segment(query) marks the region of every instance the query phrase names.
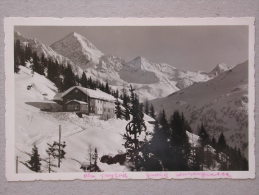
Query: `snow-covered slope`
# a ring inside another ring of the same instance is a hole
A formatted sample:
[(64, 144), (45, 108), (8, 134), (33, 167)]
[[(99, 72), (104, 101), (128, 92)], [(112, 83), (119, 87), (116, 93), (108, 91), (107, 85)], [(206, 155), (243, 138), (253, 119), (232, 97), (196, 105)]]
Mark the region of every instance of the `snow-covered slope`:
[(93, 66), (92, 62), (93, 63), (95, 64), (99, 63), (99, 58), (104, 54), (99, 50), (88, 40), (83, 36), (77, 33), (73, 32), (68, 35), (62, 39), (52, 44), (50, 47), (57, 52), (73, 61), (74, 63), (75, 64), (79, 66), (83, 69), (89, 68)]
[[(51, 100), (57, 91), (55, 85), (43, 76), (36, 73), (32, 74), (31, 70), (20, 65), (20, 70), (18, 74), (15, 74), (15, 141), (16, 153), (19, 158), (19, 161), (26, 162), (29, 158), (26, 153), (30, 152), (34, 144), (39, 148), (39, 152), (42, 158), (46, 158), (47, 156), (46, 152), (47, 144), (58, 140), (58, 130), (60, 123), (62, 126), (62, 140), (66, 142), (66, 158), (61, 165), (60, 169), (54, 169), (58, 172), (81, 172), (80, 163), (89, 163), (87, 159), (88, 149), (91, 144), (92, 148), (96, 147), (98, 149), (99, 157), (105, 154), (117, 155), (120, 151), (124, 151), (122, 135), (125, 131), (125, 127), (128, 122), (120, 119), (99, 120), (98, 116), (86, 116), (80, 119), (75, 113), (55, 113), (39, 111), (39, 109), (25, 103), (30, 102), (47, 100)], [(98, 162), (98, 166), (105, 171), (126, 171), (127, 168), (118, 164), (109, 165)], [(30, 171), (23, 165), (19, 163), (19, 171), (24, 172)], [(146, 122), (148, 128), (151, 132), (154, 126)], [(33, 86), (28, 91), (27, 87), (28, 85)], [(46, 172), (47, 168), (42, 168)], [(42, 162), (44, 167), (46, 165)]]
[(43, 54), (45, 58), (49, 58), (55, 61), (57, 60), (59, 64), (66, 66), (69, 64), (70, 64), (74, 72), (80, 75), (81, 75), (83, 71), (82, 70), (79, 66), (75, 65), (70, 59), (61, 55), (55, 51), (50, 47), (44, 44), (40, 41), (34, 38), (33, 39), (27, 38), (25, 38), (22, 34), (18, 32), (14, 32), (14, 38), (15, 40), (19, 39), (21, 43), (24, 47), (29, 44), (32, 49), (33, 52), (37, 52), (37, 53), (40, 58)]
[(176, 110), (182, 111), (190, 123), (194, 133), (202, 122), (208, 130), (210, 135), (217, 137), (222, 131), (227, 139), (227, 143), (234, 147), (235, 146), (240, 148), (247, 156), (248, 132), (248, 63), (247, 61), (236, 66), (232, 69), (222, 73), (217, 77), (206, 82), (196, 83), (191, 86), (174, 93), (164, 98), (160, 98), (152, 101), (156, 110), (160, 112), (163, 108), (166, 111), (167, 115), (171, 115)]

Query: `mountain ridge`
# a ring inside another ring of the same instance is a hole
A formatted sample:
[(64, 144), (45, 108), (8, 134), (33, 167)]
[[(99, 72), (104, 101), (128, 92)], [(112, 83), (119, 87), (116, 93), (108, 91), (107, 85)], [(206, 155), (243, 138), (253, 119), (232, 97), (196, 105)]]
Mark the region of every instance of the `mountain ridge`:
[(190, 124), (194, 132), (197, 132), (198, 127), (202, 124), (208, 129), (208, 133), (212, 136), (218, 137), (221, 132), (223, 132), (232, 147), (238, 147), (247, 154), (248, 134), (248, 60), (246, 62), (239, 64), (233, 68), (224, 72), (218, 76), (206, 82), (197, 83), (188, 87), (171, 94), (166, 97), (153, 100), (151, 102), (154, 106), (156, 110), (160, 111), (164, 109), (169, 116), (176, 110), (183, 112)]
[[(166, 96), (174, 92), (194, 84), (194, 83), (207, 81), (218, 75), (210, 75), (206, 73), (181, 70), (171, 65), (164, 63), (154, 63), (142, 56), (138, 56), (131, 60), (126, 62), (125, 60), (116, 56), (106, 55), (101, 51), (91, 42), (86, 38), (78, 33), (72, 32), (61, 39), (48, 46), (37, 40), (32, 40), (41, 44), (33, 43), (43, 50), (37, 53), (43, 53), (53, 58), (71, 65), (80, 77), (83, 71), (85, 72), (87, 77), (93, 77), (91, 78), (103, 82), (107, 82), (114, 88), (121, 89), (126, 86), (132, 85), (136, 88), (136, 92), (138, 92), (141, 100), (149, 99), (153, 99)], [(16, 33), (18, 37), (22, 37), (24, 39), (20, 33)], [(32, 42), (29, 38), (24, 41), (30, 40)]]

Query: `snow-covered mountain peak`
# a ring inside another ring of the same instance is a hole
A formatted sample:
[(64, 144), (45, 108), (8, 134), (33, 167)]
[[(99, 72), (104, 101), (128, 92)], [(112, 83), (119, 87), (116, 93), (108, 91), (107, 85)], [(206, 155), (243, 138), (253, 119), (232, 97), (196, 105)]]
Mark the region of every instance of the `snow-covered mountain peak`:
[(137, 57), (127, 63), (126, 66), (132, 70), (136, 71), (140, 70), (145, 71), (150, 71), (150, 70), (154, 71), (156, 68), (154, 63), (152, 63), (145, 58), (141, 56), (137, 56)]
[(77, 65), (84, 69), (88, 68), (93, 66), (93, 64), (98, 64), (99, 62), (100, 57), (104, 55), (103, 54), (102, 52), (96, 48), (96, 46), (85, 37), (76, 32), (72, 32), (62, 39), (52, 44), (50, 47), (57, 52), (70, 59)]
[(221, 64), (217, 64), (215, 68), (210, 72), (209, 73), (210, 76), (217, 76), (222, 73), (233, 68), (233, 67), (224, 63), (219, 63)]
[(82, 44), (83, 49), (87, 50), (89, 48), (93, 49), (98, 50), (94, 44), (87, 39), (87, 38), (80, 34), (75, 32), (70, 33), (67, 37), (68, 38), (72, 38), (73, 40), (73, 38), (80, 42), (81, 46)]
[(69, 35), (77, 37), (78, 36), (82, 36), (82, 35), (76, 32), (73, 32), (69, 34)]

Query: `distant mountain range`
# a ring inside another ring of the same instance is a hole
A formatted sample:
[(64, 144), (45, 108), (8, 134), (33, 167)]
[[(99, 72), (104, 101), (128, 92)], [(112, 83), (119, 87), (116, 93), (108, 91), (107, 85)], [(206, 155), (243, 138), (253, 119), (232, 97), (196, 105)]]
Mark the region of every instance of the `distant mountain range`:
[(20, 39), (23, 44), (30, 44), (34, 51), (41, 55), (55, 60), (66, 65), (71, 64), (72, 68), (77, 74), (81, 75), (84, 70), (87, 76), (105, 82), (107, 82), (115, 88), (121, 89), (121, 88), (129, 86), (130, 83), (135, 87), (137, 92), (139, 95), (141, 100), (149, 99), (153, 99), (166, 96), (174, 92), (187, 87), (194, 83), (207, 81), (217, 76), (221, 73), (231, 68), (229, 66), (222, 64), (217, 65), (210, 73), (186, 71), (178, 69), (171, 65), (163, 63), (153, 63), (143, 57), (139, 56), (128, 62), (121, 58), (116, 56), (106, 55), (85, 37), (77, 33), (73, 32), (48, 47), (39, 40), (26, 38), (19, 33), (15, 31), (15, 39)]

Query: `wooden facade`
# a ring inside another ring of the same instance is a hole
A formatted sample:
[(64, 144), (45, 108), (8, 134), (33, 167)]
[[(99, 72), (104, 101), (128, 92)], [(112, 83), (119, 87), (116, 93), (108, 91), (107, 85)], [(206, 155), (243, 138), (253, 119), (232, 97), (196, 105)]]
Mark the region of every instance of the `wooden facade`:
[(73, 89), (73, 90), (68, 93), (64, 96), (62, 97), (63, 99), (63, 104), (67, 104), (66, 103), (72, 100), (76, 100), (87, 103), (88, 105), (88, 111), (87, 113), (91, 112), (90, 107), (90, 97), (89, 97), (84, 93), (80, 90), (76, 88)]
[(74, 100), (70, 100), (72, 101), (68, 101), (65, 105), (65, 111), (71, 112), (75, 112), (84, 114), (88, 114), (88, 104), (85, 102)]
[[(63, 111), (70, 112), (75, 112), (89, 114), (93, 114), (100, 115), (102, 119), (106, 120), (115, 116), (115, 106), (114, 101), (105, 99), (106, 95), (110, 96), (110, 95), (103, 92), (98, 91), (80, 87), (76, 86), (69, 89), (62, 94), (58, 94), (54, 97), (54, 101), (55, 101), (60, 104), (63, 105)], [(100, 97), (95, 94), (99, 94), (100, 92)], [(103, 94), (104, 98), (101, 98)], [(90, 95), (92, 94), (93, 96)]]

